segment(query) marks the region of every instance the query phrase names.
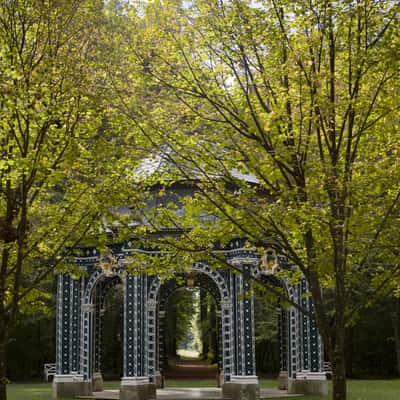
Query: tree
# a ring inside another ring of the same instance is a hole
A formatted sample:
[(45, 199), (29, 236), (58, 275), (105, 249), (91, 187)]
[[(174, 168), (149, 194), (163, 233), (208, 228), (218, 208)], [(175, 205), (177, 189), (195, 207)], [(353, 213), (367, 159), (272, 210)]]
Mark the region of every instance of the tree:
[(102, 348), (101, 363), (103, 376), (107, 379), (118, 379), (121, 375), (123, 363), (122, 357), (123, 351), (123, 288), (121, 284), (111, 287), (105, 298), (104, 305), (104, 311), (102, 327), (103, 331), (102, 336)]
[(197, 302), (195, 293), (190, 289), (182, 288), (174, 292), (167, 301), (165, 324), (165, 357), (167, 361), (169, 357), (173, 358), (177, 357), (177, 351), (193, 328), (193, 319), (196, 312), (196, 304)]
[[(171, 225), (182, 229), (181, 241), (165, 243), (194, 257), (211, 256), (212, 242), (225, 243), (234, 237), (245, 237), (261, 254), (270, 246), (295, 264), (308, 281), (315, 309), (315, 317), (333, 368), (333, 399), (346, 399), (345, 364), (345, 328), (356, 320), (360, 310), (387, 290), (387, 284), (399, 277), (398, 209), (400, 198), (398, 157), (399, 66), (398, 1), (378, 2), (370, 0), (338, 1), (263, 0), (258, 2), (197, 0), (183, 7), (173, 1), (155, 2), (130, 13), (133, 29), (124, 35), (128, 71), (124, 74), (135, 88), (141, 87), (144, 93), (156, 90), (157, 95), (150, 98), (136, 90), (134, 99), (122, 91), (123, 82), (114, 82), (126, 120), (141, 130), (152, 147), (170, 163), (162, 175), (162, 183), (185, 179), (194, 182), (197, 192), (195, 196), (183, 199), (186, 215), (179, 220), (171, 207), (158, 210), (161, 217), (152, 227)], [(357, 304), (349, 301), (359, 281), (368, 282), (368, 290)]]
[[(107, 216), (107, 207), (113, 197), (112, 188), (117, 193), (125, 186), (120, 177), (125, 167), (117, 150), (122, 139), (115, 133), (111, 139), (107, 134), (112, 128), (112, 117), (106, 118), (109, 108), (101, 91), (102, 75), (98, 66), (106, 44), (101, 27), (107, 26), (102, 1), (32, 0), (8, 0), (0, 3), (0, 105), (0, 327), (0, 400), (6, 399), (6, 346), (20, 313), (35, 308), (43, 297), (37, 285), (55, 270), (79, 273), (76, 269), (64, 269), (69, 249), (89, 235), (98, 234), (103, 220), (99, 217), (102, 209)], [(113, 145), (116, 150), (112, 155), (106, 150)]]
[(391, 315), (393, 330), (393, 340), (395, 349), (396, 357), (396, 364), (397, 374), (400, 375), (400, 301), (399, 297), (394, 297), (392, 300), (392, 306)]
[(255, 306), (254, 310), (255, 332), (256, 364), (258, 373), (279, 373), (279, 346), (279, 314), (280, 308), (275, 296), (268, 296), (268, 291), (266, 294), (265, 290), (259, 291), (256, 290), (254, 294), (254, 302)]
[(216, 363), (218, 360), (218, 349), (216, 313), (216, 308), (215, 299), (203, 289), (200, 289), (200, 295), (199, 300), (200, 310), (198, 322), (199, 326), (201, 342), (201, 357), (212, 364)]
[[(41, 304), (35, 302), (34, 306), (30, 305), (29, 311), (20, 310), (19, 317), (15, 327), (9, 336), (7, 349), (7, 353), (13, 355), (7, 359), (7, 377), (11, 380), (23, 380), (28, 381), (34, 379), (43, 379), (43, 374), (44, 364), (53, 362), (55, 358), (55, 339), (54, 335), (55, 327), (55, 321), (54, 317), (55, 307), (55, 296), (48, 295), (50, 288), (44, 292), (47, 296), (43, 296), (46, 300), (41, 300)], [(51, 286), (54, 288), (54, 279)]]

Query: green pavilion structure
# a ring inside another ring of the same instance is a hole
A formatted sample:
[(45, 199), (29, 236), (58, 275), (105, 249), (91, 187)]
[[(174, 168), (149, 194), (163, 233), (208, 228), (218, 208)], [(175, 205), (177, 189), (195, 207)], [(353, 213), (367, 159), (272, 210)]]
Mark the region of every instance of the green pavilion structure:
[[(218, 365), (223, 397), (238, 400), (258, 399), (259, 395), (259, 386), (255, 362), (254, 301), (251, 288), (253, 279), (265, 280), (283, 289), (292, 302), (291, 306), (280, 308), (279, 328), (280, 342), (280, 366), (279, 385), (290, 393), (304, 393), (323, 394), (327, 392), (327, 382), (323, 367), (323, 345), (315, 322), (297, 308), (296, 303), (313, 314), (312, 298), (302, 295), (308, 292), (308, 283), (304, 278), (294, 285), (274, 274), (280, 269), (297, 269), (283, 257), (271, 250), (263, 257), (245, 245), (247, 240), (238, 238), (223, 247), (215, 246), (214, 251), (224, 258), (224, 266), (216, 268), (205, 261), (186, 266), (188, 272), (178, 272), (175, 279), (162, 281), (159, 276), (138, 272), (132, 274), (127, 266), (135, 256), (143, 253), (153, 257), (161, 257), (160, 251), (156, 248), (142, 248), (136, 240), (109, 244), (106, 257), (95, 247), (80, 247), (75, 250), (71, 262), (86, 273), (81, 277), (60, 273), (57, 278), (57, 308), (56, 373), (53, 383), (53, 398), (66, 398), (101, 391), (103, 383), (101, 358), (102, 340), (102, 313), (104, 296), (113, 285), (123, 284), (123, 373), (120, 386), (120, 400), (137, 400), (156, 399), (156, 388), (161, 384), (164, 371), (164, 362), (163, 358), (165, 311), (167, 299), (174, 291), (188, 284), (206, 290), (214, 297), (218, 310), (217, 315), (219, 356)], [(168, 201), (179, 202), (179, 197), (192, 194), (193, 186), (182, 183), (172, 185), (164, 195)], [(99, 267), (104, 257), (113, 259), (112, 266), (107, 270)], [(171, 229), (165, 229), (157, 233), (161, 236), (177, 234)], [(120, 213), (131, 213), (129, 206), (120, 208)]]

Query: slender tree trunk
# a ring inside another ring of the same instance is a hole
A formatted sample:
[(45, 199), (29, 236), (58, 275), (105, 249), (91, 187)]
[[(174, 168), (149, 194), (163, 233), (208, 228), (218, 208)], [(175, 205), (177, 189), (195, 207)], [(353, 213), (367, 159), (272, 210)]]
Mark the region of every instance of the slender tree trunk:
[(332, 369), (333, 377), (332, 375), (333, 393), (332, 400), (346, 400), (346, 369), (345, 342), (345, 334), (346, 332), (344, 324), (339, 323), (334, 331), (333, 346), (331, 357)]
[(7, 380), (6, 376), (7, 372), (7, 353), (6, 355), (10, 325), (9, 316), (6, 309), (6, 301), (5, 296), (8, 265), (10, 256), (10, 243), (15, 240), (13, 222), (13, 214), (15, 207), (13, 199), (13, 193), (10, 180), (8, 180), (5, 187), (7, 202), (7, 207), (5, 215), (5, 219), (4, 232), (6, 237), (0, 238), (2, 249), (0, 271), (0, 400), (6, 400), (6, 386)]
[(168, 357), (176, 358), (177, 354), (177, 342), (176, 338), (177, 326), (177, 312), (176, 307), (174, 304), (168, 311), (167, 319), (168, 318), (169, 319), (168, 328), (168, 333), (170, 336), (169, 335), (166, 339), (167, 348), (167, 353)]
[(211, 364), (216, 362), (218, 358), (217, 339), (217, 329), (216, 325), (217, 323), (215, 302), (212, 302), (210, 308), (210, 316), (209, 314), (210, 322), (210, 347), (212, 351), (213, 357), (212, 361), (210, 359)]
[(397, 367), (397, 371), (400, 376), (400, 298), (396, 298), (395, 300), (394, 298), (394, 310), (392, 314), (392, 320), (394, 336), (395, 349), (396, 355)]
[(7, 356), (6, 358), (7, 342), (9, 325), (7, 320), (7, 316), (5, 308), (6, 301), (5, 300), (5, 284), (7, 268), (7, 264), (9, 255), (8, 247), (5, 246), (2, 253), (2, 258), (0, 280), (0, 400), (6, 400), (6, 384), (7, 380), (6, 376), (7, 370)]
[(207, 310), (208, 306), (207, 299), (207, 294), (205, 290), (201, 289), (200, 290), (200, 312), (201, 332), (202, 350), (202, 354), (201, 354), (203, 359), (206, 360), (209, 349), (208, 336), (208, 331), (207, 333), (204, 325), (204, 321), (208, 321)]
[(354, 327), (350, 327), (346, 329), (346, 377), (351, 378), (353, 375), (353, 351)]
[(7, 348), (7, 343), (6, 328), (4, 318), (0, 315), (0, 400), (7, 400), (6, 389), (7, 378), (6, 376), (7, 352), (6, 354)]

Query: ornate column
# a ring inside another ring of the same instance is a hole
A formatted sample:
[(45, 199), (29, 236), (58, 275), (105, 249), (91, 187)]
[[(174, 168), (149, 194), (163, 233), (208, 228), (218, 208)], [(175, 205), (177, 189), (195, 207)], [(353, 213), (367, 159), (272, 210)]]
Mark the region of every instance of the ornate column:
[[(319, 395), (326, 395), (328, 390), (326, 376), (323, 370), (323, 355), (322, 342), (315, 321), (308, 315), (291, 306), (289, 313), (290, 345), (288, 391), (290, 393), (299, 393)], [(299, 284), (294, 286), (290, 287), (289, 291), (292, 295), (293, 300), (309, 313), (313, 313), (313, 309), (312, 300), (308, 293), (308, 282), (303, 278)]]
[(53, 381), (53, 398), (73, 397), (85, 393), (80, 362), (80, 339), (81, 317), (81, 300), (82, 280), (78, 279), (66, 274), (59, 274), (57, 280), (57, 300), (56, 323), (56, 374)]
[(232, 301), (221, 301), (221, 309), (222, 343), (223, 380), (223, 383), (230, 381), (234, 370), (234, 355), (235, 351), (234, 346), (234, 338), (232, 312)]
[(82, 278), (76, 279), (72, 277), (72, 281), (73, 289), (72, 287), (71, 314), (71, 371), (73, 375), (82, 377), (81, 354), (81, 312), (82, 292), (84, 285), (84, 279)]
[(288, 311), (284, 309), (280, 306), (279, 308), (278, 327), (279, 331), (280, 353), (280, 371), (278, 379), (278, 388), (281, 390), (287, 390), (288, 386), (288, 369), (289, 347)]
[(83, 380), (85, 384), (87, 394), (92, 394), (93, 361), (93, 328), (94, 322), (93, 322), (95, 307), (92, 303), (87, 303), (82, 305), (83, 323), (83, 339), (82, 359), (83, 367)]
[(147, 336), (148, 348), (148, 374), (150, 382), (151, 383), (155, 384), (157, 388), (163, 387), (163, 382), (160, 370), (159, 354), (160, 348), (159, 340), (160, 324), (158, 316), (162, 313), (164, 317), (165, 312), (162, 311), (157, 314), (157, 300), (147, 300), (148, 326), (148, 332)]
[(94, 392), (103, 390), (103, 380), (101, 370), (102, 341), (102, 300), (103, 294), (101, 285), (97, 285), (95, 291), (94, 297), (95, 301), (94, 305), (93, 328), (94, 336), (93, 363), (93, 367), (92, 388)]
[(243, 323), (243, 349), (244, 353), (243, 364), (243, 375), (256, 378), (255, 343), (254, 305), (254, 297), (251, 289), (251, 270), (252, 266), (246, 263), (243, 267)]
[[(289, 339), (288, 343), (289, 347), (288, 366), (288, 389), (290, 392), (290, 382), (296, 379), (298, 371), (301, 370), (300, 362), (301, 358), (301, 351), (299, 343), (299, 338), (300, 334), (299, 325), (300, 327), (299, 321), (300, 315), (297, 309), (293, 306), (290, 306), (287, 312), (288, 316), (288, 321)], [(298, 393), (295, 390), (294, 393)]]
[(254, 301), (251, 289), (251, 285), (253, 262), (252, 258), (249, 258), (246, 249), (243, 254), (239, 253), (237, 257), (233, 258), (230, 262), (234, 265), (236, 269), (240, 269), (241, 274), (230, 274), (230, 283), (232, 302), (232, 330), (234, 353), (232, 371), (229, 382), (225, 382), (223, 386), (223, 394), (235, 400), (259, 399), (259, 384), (255, 369), (255, 346), (254, 323)]
[(157, 320), (156, 323), (156, 347), (155, 372), (154, 381), (156, 385), (156, 388), (164, 388), (164, 366), (165, 362), (164, 358), (165, 354), (165, 346), (164, 342), (165, 338), (164, 334), (165, 324), (165, 316), (166, 312), (160, 309), (156, 315)]
[(124, 375), (121, 382), (120, 396), (120, 400), (140, 400), (155, 399), (155, 384), (150, 382), (149, 378), (148, 351), (147, 324), (147, 276), (143, 274), (139, 275), (133, 275), (127, 274), (124, 278), (124, 365)]
[(223, 336), (222, 331), (223, 333), (222, 326), (222, 310), (219, 308), (217, 311), (217, 325), (216, 323), (217, 329), (217, 347), (218, 351), (217, 358), (217, 387), (221, 387), (224, 381), (223, 366)]

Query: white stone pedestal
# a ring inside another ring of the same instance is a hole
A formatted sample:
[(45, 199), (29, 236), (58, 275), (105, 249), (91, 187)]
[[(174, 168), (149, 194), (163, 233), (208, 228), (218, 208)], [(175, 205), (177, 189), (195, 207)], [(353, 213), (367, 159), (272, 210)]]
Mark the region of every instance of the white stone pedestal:
[(286, 371), (280, 371), (278, 378), (278, 389), (281, 390), (287, 390), (288, 388), (288, 372)]
[(149, 377), (125, 377), (121, 379), (120, 396), (120, 400), (156, 400), (156, 385), (149, 382)]
[(308, 395), (317, 395), (326, 396), (328, 393), (328, 383), (324, 372), (306, 372), (297, 374), (295, 379), (289, 378), (288, 381), (288, 394), (295, 394), (299, 393)]
[(53, 380), (52, 387), (52, 399), (72, 398), (81, 395), (88, 395), (92, 393), (91, 383), (83, 381), (83, 375), (55, 375)]
[(103, 380), (101, 372), (95, 372), (93, 375), (92, 384), (92, 388), (93, 392), (103, 391)]
[(233, 400), (258, 400), (260, 395), (258, 377), (256, 376), (231, 376), (231, 380), (223, 383), (222, 388), (223, 397), (227, 397)]
[(157, 389), (164, 388), (164, 377), (161, 373), (160, 371), (156, 371), (154, 378), (156, 387)]

